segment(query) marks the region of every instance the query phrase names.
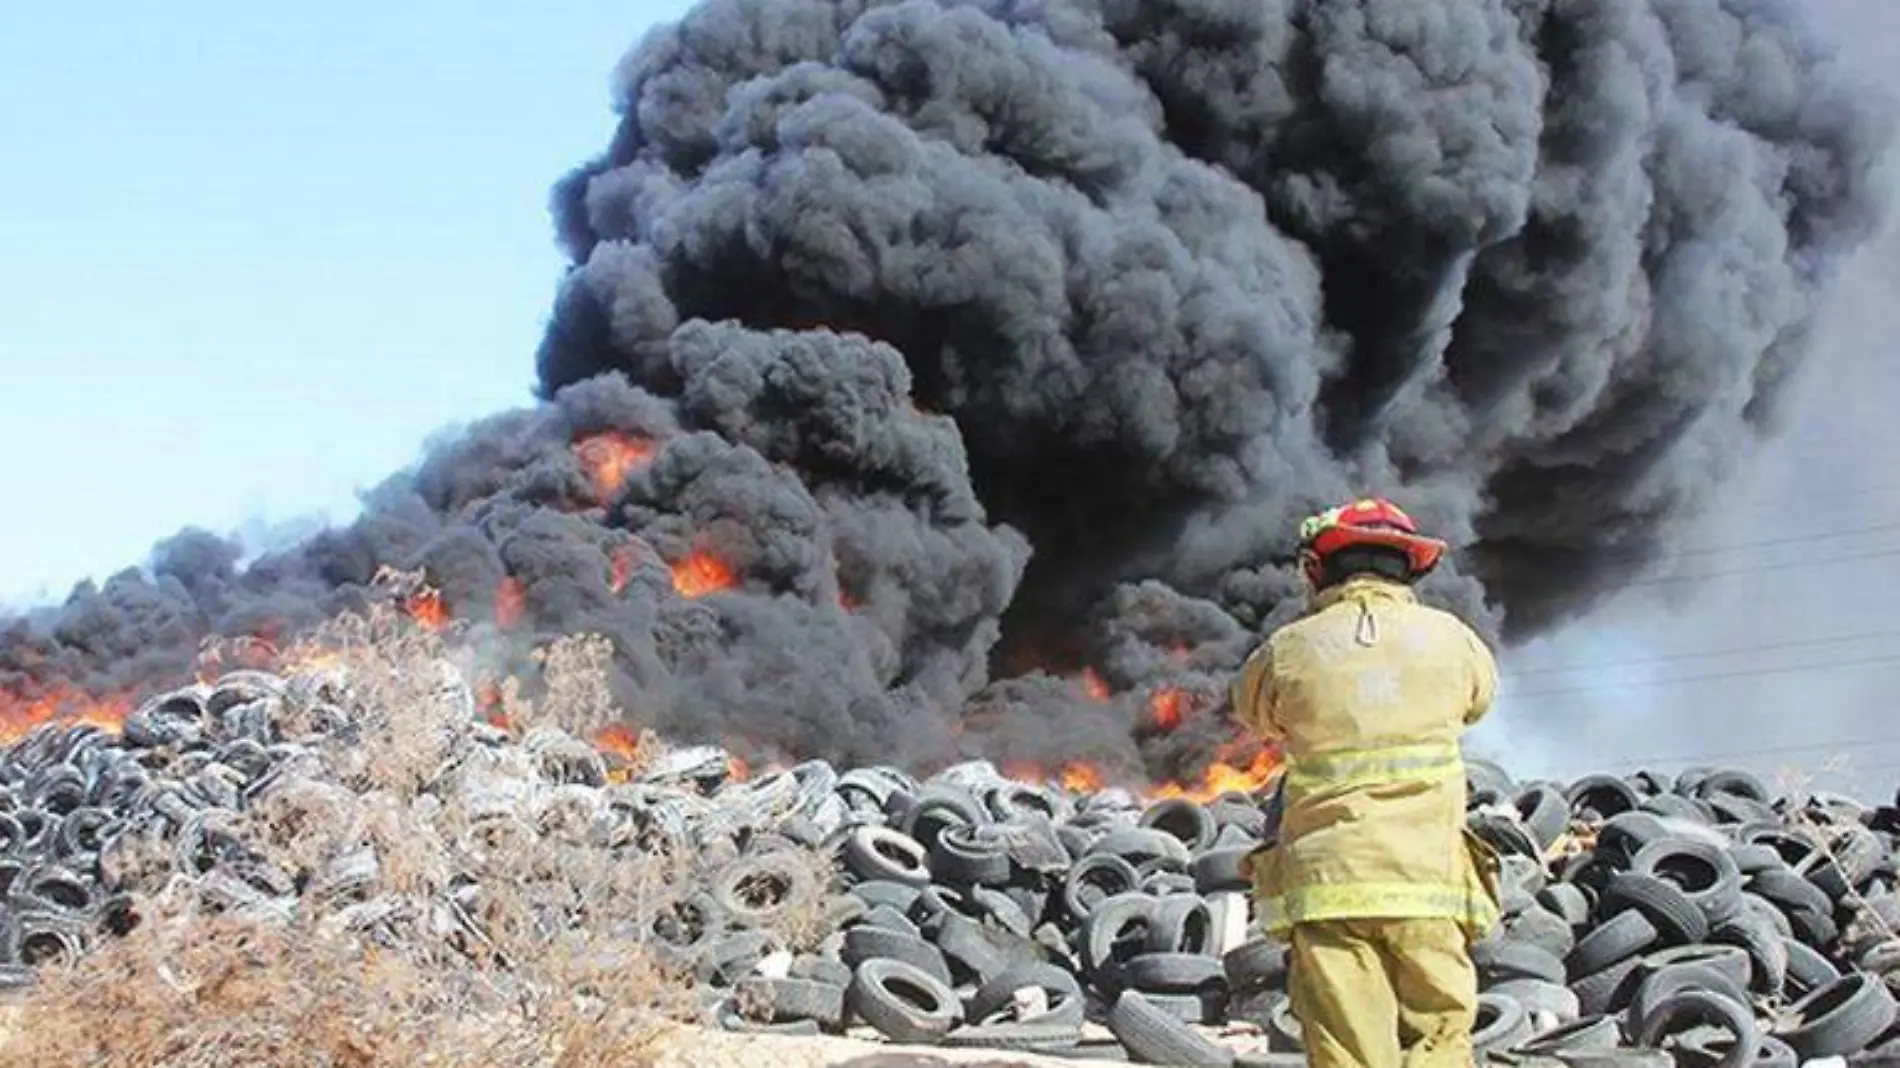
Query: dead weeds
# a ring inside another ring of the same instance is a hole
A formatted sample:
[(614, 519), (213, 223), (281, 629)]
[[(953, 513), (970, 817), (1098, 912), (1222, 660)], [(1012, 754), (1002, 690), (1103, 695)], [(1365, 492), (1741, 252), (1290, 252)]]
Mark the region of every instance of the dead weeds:
[[(416, 626), (402, 614), (399, 580), (387, 602), (332, 621), (279, 655), (279, 671), (302, 675), (306, 690), (345, 713), (352, 727), (312, 749), (312, 768), (264, 796), (244, 814), (238, 833), (257, 854), (293, 880), (301, 895), (265, 901), (212, 900), (187, 878), (129, 866), (139, 926), (72, 963), (47, 966), (21, 1005), (21, 1025), (0, 1039), (0, 1062), (59, 1068), (197, 1068), (245, 1063), (318, 1068), (641, 1065), (651, 1063), (655, 1041), (704, 1003), (688, 974), (661, 961), (644, 941), (659, 915), (693, 888), (695, 858), (645, 842), (601, 840), (606, 794), (589, 787), (545, 786), (525, 797), (523, 769), (548, 758), (521, 745), (470, 744), (483, 729), (472, 671), (447, 634)], [(533, 701), (507, 686), (503, 707), (514, 740), (555, 729), (585, 740), (620, 720), (605, 677), (612, 647), (602, 639), (583, 637), (557, 643), (540, 657), (544, 683)], [(783, 943), (809, 949), (829, 930), (817, 901), (783, 923)]]

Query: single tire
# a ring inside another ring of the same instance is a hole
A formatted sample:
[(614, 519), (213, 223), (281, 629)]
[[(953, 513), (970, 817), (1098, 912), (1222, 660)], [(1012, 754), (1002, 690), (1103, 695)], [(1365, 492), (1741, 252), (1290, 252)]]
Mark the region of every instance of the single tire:
[(887, 905), (879, 905), (869, 909), (853, 923), (846, 926), (846, 928), (861, 926), (877, 927), (905, 934), (915, 938), (923, 938), (923, 933), (920, 927), (906, 915)]
[(1285, 989), (1289, 947), (1283, 943), (1267, 939), (1255, 939), (1229, 951), (1223, 957), (1223, 969), (1231, 988), (1237, 992), (1265, 989)]
[(1784, 867), (1764, 870), (1756, 873), (1745, 883), (1748, 891), (1768, 900), (1785, 913), (1802, 910), (1825, 914), (1833, 905), (1824, 891), (1790, 869)]
[(712, 940), (694, 955), (694, 970), (699, 980), (716, 987), (728, 987), (749, 974), (768, 956), (780, 948), (779, 939), (768, 931), (744, 930), (726, 934)]
[(1790, 938), (1783, 938), (1783, 945), (1787, 954), (1786, 982), (1794, 993), (1805, 994), (1815, 991), (1840, 979), (1842, 974), (1839, 969), (1820, 952), (1800, 941)]
[(116, 814), (100, 807), (81, 806), (68, 813), (62, 821), (56, 835), (55, 848), (62, 859), (69, 860), (73, 858), (96, 855), (116, 831), (121, 822)]
[(1661, 1000), (1644, 1020), (1634, 1036), (1639, 1047), (1660, 1048), (1665, 1038), (1679, 1033), (1690, 1026), (1701, 1025), (1720, 1027), (1735, 1038), (1715, 1068), (1748, 1068), (1760, 1049), (1761, 1033), (1745, 1003), (1707, 990), (1685, 989)]
[(685, 897), (665, 900), (654, 909), (647, 929), (661, 944), (678, 951), (693, 952), (704, 948), (728, 930), (728, 920), (711, 895), (701, 892)]
[(1004, 969), (1008, 962), (1003, 951), (986, 936), (983, 926), (977, 921), (951, 912), (939, 917), (927, 932), (944, 959), (953, 987), (974, 986)]
[(1576, 936), (1571, 925), (1562, 918), (1540, 906), (1532, 905), (1504, 923), (1504, 935), (1508, 941), (1538, 947), (1561, 961), (1575, 948)]
[(1233, 829), (1244, 833), (1248, 838), (1258, 841), (1265, 837), (1268, 827), (1268, 819), (1258, 804), (1250, 800), (1217, 800), (1208, 809), (1223, 830)]
[(1151, 918), (1146, 948), (1147, 952), (1196, 955), (1207, 954), (1212, 947), (1214, 937), (1212, 916), (1205, 901), (1192, 893), (1159, 898), (1150, 911)]
[(1667, 948), (1648, 955), (1643, 965), (1654, 973), (1673, 967), (1689, 965), (1707, 968), (1725, 977), (1739, 989), (1745, 989), (1750, 981), (1751, 970), (1747, 952), (1737, 947), (1708, 944)]
[(1640, 969), (1640, 957), (1632, 956), (1602, 970), (1571, 981), (1570, 988), (1577, 994), (1582, 1015), (1588, 1016), (1620, 1012), (1626, 1007), (1643, 975)]
[(96, 902), (96, 895), (90, 881), (67, 869), (54, 866), (42, 866), (25, 870), (15, 877), (9, 889), (9, 901), (15, 909), (72, 915), (81, 915), (89, 912)]
[(1677, 886), (1654, 876), (1626, 872), (1613, 876), (1605, 890), (1604, 901), (1606, 916), (1613, 917), (1627, 910), (1639, 912), (1649, 920), (1662, 940), (1669, 945), (1682, 945), (1702, 942), (1709, 935), (1709, 918), (1699, 905)]
[(710, 891), (723, 912), (737, 925), (747, 927), (767, 927), (788, 914), (817, 901), (823, 890), (815, 867), (802, 855), (780, 852), (766, 853), (743, 857), (726, 865), (713, 875)]
[(1595, 975), (1627, 961), (1633, 960), (1659, 942), (1659, 934), (1655, 926), (1642, 912), (1633, 909), (1616, 915), (1583, 937), (1566, 961), (1566, 974), (1573, 978)]
[(1804, 909), (1797, 909), (1787, 913), (1791, 927), (1796, 937), (1810, 946), (1824, 950), (1833, 945), (1840, 936), (1840, 929), (1832, 916), (1825, 912), (1814, 912)]
[(1784, 862), (1780, 855), (1772, 848), (1764, 845), (1744, 843), (1735, 845), (1730, 849), (1729, 853), (1742, 877), (1745, 885), (1757, 872), (1783, 867)]
[(1538, 904), (1561, 919), (1573, 929), (1581, 928), (1589, 922), (1591, 911), (1591, 899), (1578, 885), (1567, 882), (1556, 882), (1548, 885), (1536, 895)]
[(876, 960), (896, 960), (933, 977), (948, 987), (953, 981), (949, 967), (942, 954), (935, 946), (917, 937), (875, 927), (860, 926), (846, 930), (840, 954), (842, 961), (856, 970), (861, 970), (866, 963)]
[(1513, 979), (1496, 984), (1487, 991), (1516, 1000), (1532, 1015), (1534, 1023), (1538, 1014), (1547, 1014), (1561, 1023), (1577, 1020), (1582, 1015), (1580, 1002), (1575, 993), (1562, 984), (1533, 979)]
[(1740, 910), (1742, 886), (1739, 868), (1723, 848), (1685, 837), (1674, 837), (1650, 844), (1632, 858), (1631, 872), (1655, 877), (1674, 884), (1713, 921), (1724, 919)]
[(841, 989), (849, 987), (854, 971), (841, 961), (816, 954), (803, 954), (796, 957), (788, 968), (788, 977), (829, 984)]
[(15, 961), (35, 968), (54, 963), (70, 965), (79, 961), (86, 951), (87, 939), (82, 920), (68, 913), (20, 911), (13, 918), (13, 937)]
[(1106, 1022), (1109, 1030), (1137, 1061), (1150, 1064), (1177, 1066), (1181, 1068), (1230, 1068), (1233, 1062), (1232, 1052), (1200, 1035), (1189, 1025), (1159, 1008), (1144, 996), (1132, 991), (1126, 991), (1116, 998), (1108, 1010)]
[(1062, 892), (1062, 902), (1069, 915), (1079, 924), (1086, 923), (1094, 909), (1110, 898), (1135, 892), (1139, 889), (1141, 878), (1131, 863), (1121, 857), (1110, 854), (1085, 855), (1073, 865), (1065, 877)]
[(1170, 952), (1139, 954), (1120, 965), (1118, 977), (1122, 985), (1144, 993), (1175, 994), (1197, 994), (1225, 988), (1226, 980), (1221, 962), (1213, 957)]
[(1172, 798), (1150, 805), (1136, 822), (1139, 827), (1161, 831), (1174, 837), (1184, 845), (1190, 854), (1197, 855), (1210, 847), (1219, 830), (1218, 824), (1212, 814), (1200, 803), (1184, 798)]
[(1824, 1057), (1852, 1055), (1863, 1051), (1894, 1024), (1897, 1006), (1892, 994), (1878, 977), (1858, 973), (1844, 976), (1811, 992), (1787, 1008), (1783, 1023), (1773, 1032), (1795, 1050), (1803, 1061)]
[(1606, 820), (1637, 808), (1643, 799), (1632, 786), (1621, 779), (1606, 775), (1592, 775), (1576, 780), (1565, 791), (1573, 816)]
[(857, 1017), (895, 1043), (936, 1044), (962, 1020), (960, 1003), (949, 985), (935, 975), (895, 958), (874, 958), (858, 964), (846, 1000)]
[(884, 882), (920, 888), (929, 884), (931, 875), (929, 855), (922, 845), (908, 836), (888, 828), (874, 825), (866, 825), (854, 829), (844, 842), (841, 853), (841, 863), (850, 874), (865, 883)]
[(824, 1030), (835, 1031), (841, 1027), (845, 1011), (846, 987), (809, 979), (752, 976), (740, 980), (735, 986), (735, 993), (741, 1004), (754, 1009), (763, 1017), (756, 1022), (779, 1024), (808, 1020), (815, 1022)]
[(1564, 982), (1567, 974), (1564, 961), (1539, 946), (1507, 939), (1490, 942), (1480, 942), (1472, 946), (1470, 955), (1482, 983), (1492, 984), (1513, 979), (1534, 979), (1560, 984)]
[(1243, 870), (1245, 859), (1253, 850), (1252, 845), (1233, 848), (1215, 849), (1197, 856), (1191, 864), (1195, 892), (1205, 895), (1222, 892), (1247, 892), (1251, 887), (1251, 880)]
[(1681, 991), (1696, 990), (1719, 994), (1742, 1006), (1750, 1004), (1745, 984), (1710, 967), (1699, 964), (1679, 964), (1651, 970), (1647, 965), (1643, 970), (1647, 972), (1638, 984), (1627, 1013), (1632, 1031), (1641, 1031), (1650, 1018)]
[(1124, 894), (1103, 902), (1091, 915), (1081, 931), (1080, 954), (1084, 972), (1099, 979), (1109, 965), (1120, 963), (1137, 955), (1146, 944), (1152, 921), (1152, 912), (1157, 899), (1141, 894)]
[(1748, 910), (1711, 930), (1710, 940), (1712, 944), (1735, 946), (1743, 951), (1749, 962), (1749, 988), (1759, 995), (1778, 995), (1785, 984), (1788, 967), (1788, 949), (1770, 921)]
[(1009, 883), (1012, 871), (1010, 856), (1001, 843), (983, 835), (981, 828), (967, 825), (945, 827), (929, 852), (932, 873), (940, 880), (956, 885), (997, 887)]
[[(1068, 971), (1050, 964), (1031, 963), (1013, 966), (1003, 970), (983, 984), (968, 1001), (968, 1016), (971, 1020), (986, 1024), (1007, 1020), (1014, 1023), (1074, 1025), (1079, 1028), (1084, 1018), (1084, 996), (1080, 983)], [(1014, 1017), (1012, 1010), (1017, 991), (1033, 987), (1043, 991), (1047, 1005), (1046, 1011), (1026, 1017)]]
[(1024, 940), (1031, 936), (1036, 925), (1034, 917), (1018, 903), (1016, 896), (1007, 891), (983, 886), (975, 886), (970, 889), (970, 903), (976, 918)]
[(989, 815), (977, 798), (962, 788), (939, 783), (923, 787), (905, 811), (896, 828), (923, 846), (927, 851), (934, 848), (937, 837), (948, 827), (959, 825), (982, 825), (990, 822)]
[(1541, 783), (1531, 785), (1516, 796), (1515, 805), (1517, 812), (1541, 849), (1548, 850), (1568, 829), (1571, 813), (1570, 801), (1558, 786)]
[(1082, 1039), (1082, 1027), (1080, 1023), (1045, 1022), (1039, 1016), (1036, 1022), (1014, 1022), (981, 1023), (954, 1029), (939, 1042), (945, 1048), (990, 1049), (1036, 1054), (1065, 1054), (1076, 1050)]
[(1090, 855), (1111, 855), (1120, 857), (1141, 872), (1159, 870), (1186, 872), (1190, 862), (1190, 857), (1186, 847), (1180, 840), (1164, 832), (1146, 828), (1127, 828), (1110, 832), (1094, 842), (1089, 849)]
[(1772, 792), (1758, 776), (1740, 769), (1721, 769), (1710, 773), (1695, 784), (1690, 795), (1703, 800), (1719, 793), (1748, 799), (1763, 804), (1771, 803), (1774, 799)]
[(1481, 993), (1478, 998), (1471, 1039), (1475, 1051), (1484, 1054), (1513, 1049), (1531, 1037), (1533, 1026), (1525, 1007), (1513, 998), (1495, 993)]

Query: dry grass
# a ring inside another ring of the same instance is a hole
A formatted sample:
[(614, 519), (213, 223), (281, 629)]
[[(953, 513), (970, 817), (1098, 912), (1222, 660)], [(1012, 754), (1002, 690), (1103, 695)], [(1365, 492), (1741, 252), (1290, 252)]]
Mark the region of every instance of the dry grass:
[[(483, 731), (469, 665), (456, 663), (453, 636), (412, 625), (395, 599), (338, 620), (281, 654), (282, 671), (298, 674), (316, 719), (347, 709), (356, 729), (312, 749), (313, 773), (288, 783), (245, 813), (237, 832), (304, 890), (299, 902), (210, 898), (133, 847), (118, 858), (143, 918), (138, 928), (71, 965), (49, 966), (22, 1005), (22, 1026), (0, 1041), (0, 1063), (97, 1068), (193, 1068), (239, 1064), (356, 1068), (380, 1066), (635, 1066), (651, 1062), (655, 1041), (701, 1003), (689, 977), (662, 964), (639, 939), (665, 904), (690, 888), (690, 858), (640, 842), (601, 842), (597, 790), (556, 786), (531, 805), (510, 794), (511, 762), (596, 758), (554, 731), (588, 739), (618, 719), (603, 674), (611, 648), (599, 638), (573, 638), (544, 652), (542, 693), (531, 702), (514, 686), (503, 689), (504, 712), (519, 745), (487, 748), (467, 740)], [(820, 903), (787, 918), (780, 936), (794, 947), (814, 946), (828, 928)]]

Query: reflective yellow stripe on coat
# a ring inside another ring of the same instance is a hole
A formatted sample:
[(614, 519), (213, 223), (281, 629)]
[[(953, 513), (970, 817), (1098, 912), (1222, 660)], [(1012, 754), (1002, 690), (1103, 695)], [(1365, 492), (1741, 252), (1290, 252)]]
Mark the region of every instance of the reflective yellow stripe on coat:
[(1305, 790), (1349, 788), (1368, 785), (1403, 782), (1427, 782), (1464, 775), (1461, 751), (1457, 745), (1446, 743), (1427, 743), (1316, 754), (1289, 760), (1285, 774), (1288, 786)]
[[(1360, 882), (1337, 884), (1309, 884), (1258, 900), (1260, 924), (1268, 931), (1283, 930), (1295, 923), (1354, 918), (1450, 918), (1482, 931), (1498, 921), (1497, 907), (1482, 886), (1463, 879), (1459, 883), (1405, 882)], [(1283, 781), (1291, 802), (1300, 795), (1408, 783), (1428, 783), (1462, 779), (1465, 771), (1460, 748), (1453, 743), (1425, 743), (1323, 753), (1288, 759)]]

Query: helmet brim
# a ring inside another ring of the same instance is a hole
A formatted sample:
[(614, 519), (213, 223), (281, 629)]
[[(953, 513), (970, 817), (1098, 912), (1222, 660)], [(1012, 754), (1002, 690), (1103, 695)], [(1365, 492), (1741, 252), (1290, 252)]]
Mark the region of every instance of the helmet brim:
[(1391, 529), (1336, 525), (1320, 533), (1310, 544), (1311, 551), (1323, 558), (1344, 549), (1355, 547), (1374, 547), (1394, 549), (1406, 555), (1411, 571), (1416, 575), (1425, 575), (1437, 566), (1447, 549), (1446, 543), (1436, 539)]

